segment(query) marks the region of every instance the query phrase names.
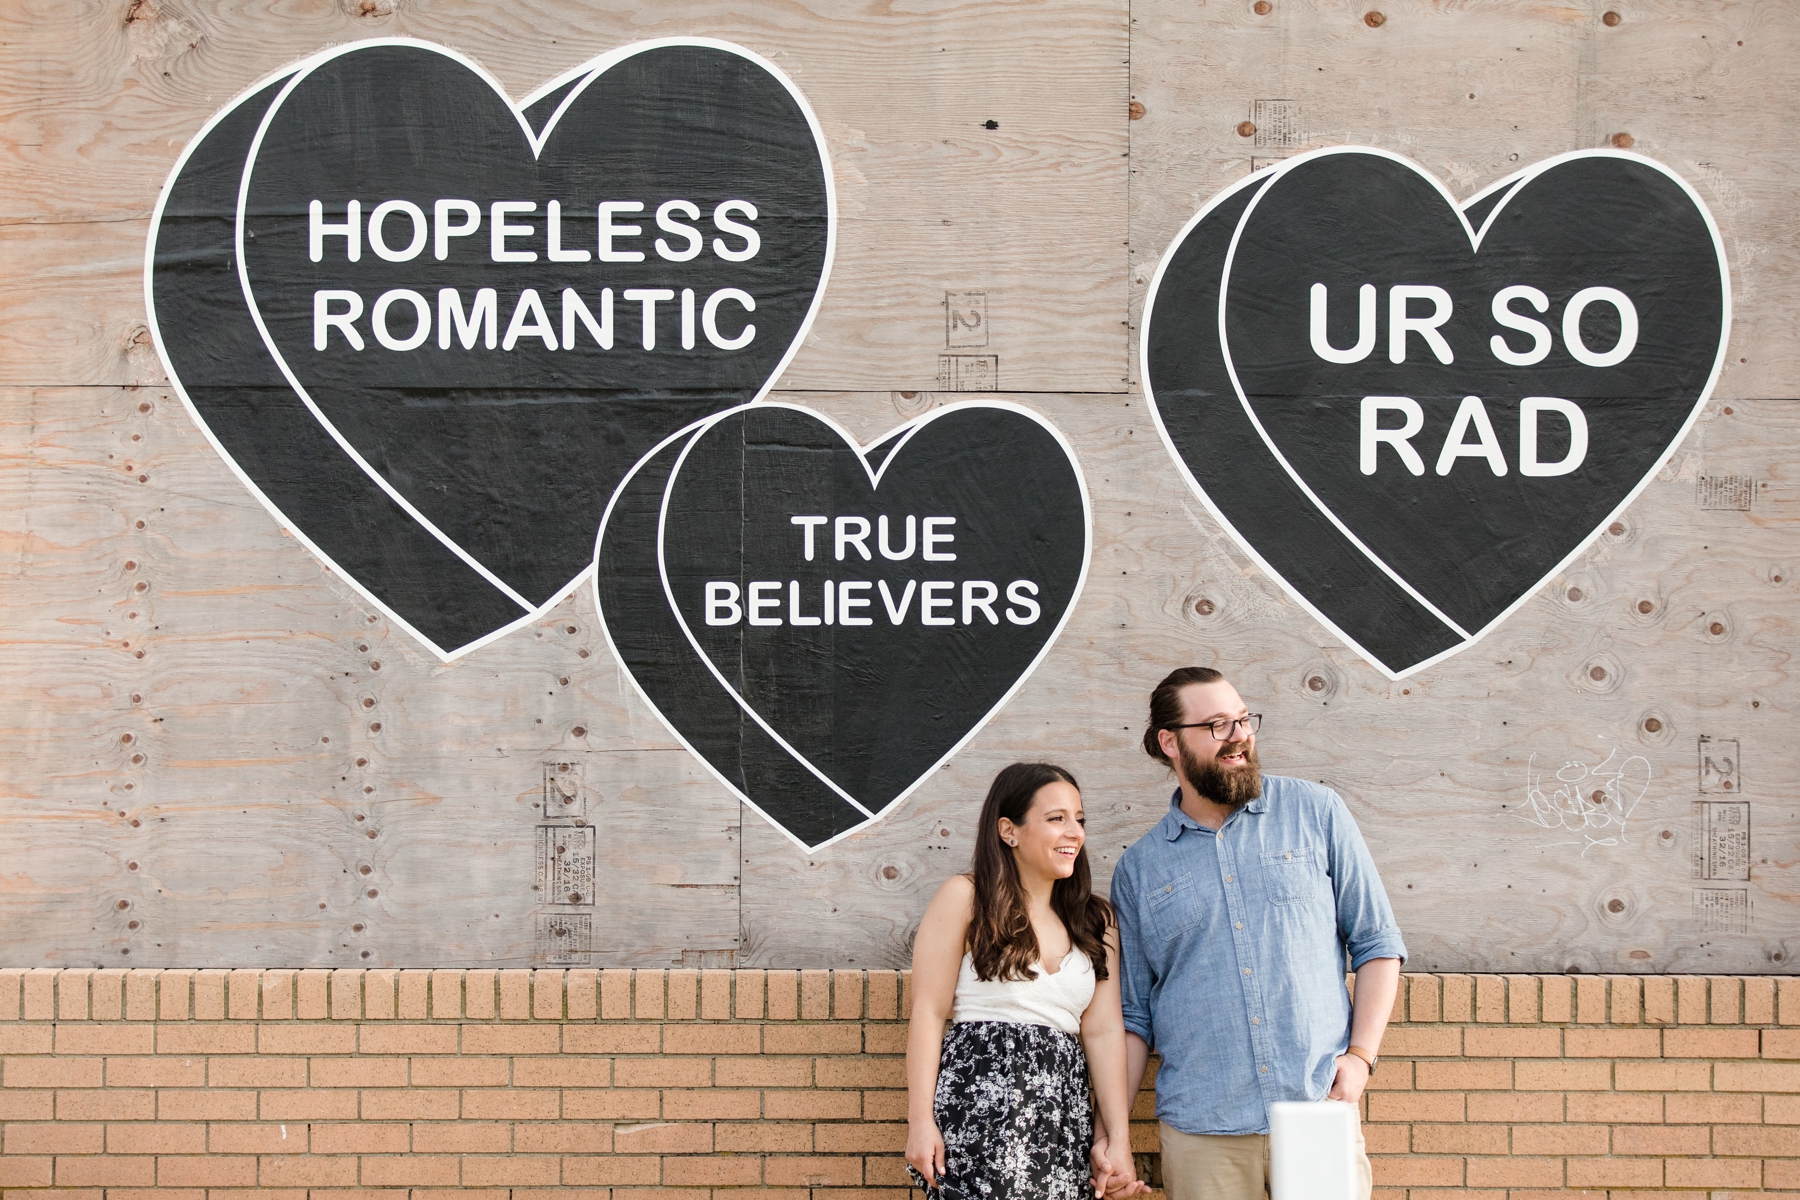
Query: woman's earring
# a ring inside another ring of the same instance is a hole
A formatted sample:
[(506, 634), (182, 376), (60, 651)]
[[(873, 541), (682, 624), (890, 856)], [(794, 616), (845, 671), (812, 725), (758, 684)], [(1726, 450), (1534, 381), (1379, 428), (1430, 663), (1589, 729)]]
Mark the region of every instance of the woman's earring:
[(1017, 844), (1016, 840), (1008, 839), (1007, 843), (1009, 847), (1016, 848)]

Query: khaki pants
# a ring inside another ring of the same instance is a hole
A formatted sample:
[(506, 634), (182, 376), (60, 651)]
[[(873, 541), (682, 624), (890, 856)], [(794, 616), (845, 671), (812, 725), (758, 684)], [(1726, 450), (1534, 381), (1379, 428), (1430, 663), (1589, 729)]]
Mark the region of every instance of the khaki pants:
[[(1262, 1200), (1269, 1192), (1270, 1138), (1265, 1134), (1231, 1135), (1193, 1135), (1176, 1130), (1164, 1122), (1160, 1124), (1162, 1181), (1168, 1200)], [(1359, 1124), (1356, 1133), (1354, 1160), (1357, 1194), (1361, 1200), (1371, 1200), (1372, 1174)]]

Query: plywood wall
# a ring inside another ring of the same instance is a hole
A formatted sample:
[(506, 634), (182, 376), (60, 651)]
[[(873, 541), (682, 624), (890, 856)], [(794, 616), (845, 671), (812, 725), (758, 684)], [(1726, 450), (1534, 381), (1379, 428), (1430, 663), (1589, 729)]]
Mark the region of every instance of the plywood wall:
[[(1800, 107), (1792, 57), (1800, 15), (1782, 0), (1471, 5), (1410, 0), (1060, 0), (866, 4), (445, 3), (434, 0), (18, 0), (0, 20), (0, 937), (7, 965), (901, 966), (925, 901), (969, 856), (971, 819), (993, 770), (1022, 756), (1062, 760), (1084, 783), (1099, 877), (1165, 809), (1167, 778), (1135, 748), (1147, 689), (1172, 665), (1218, 664), (1264, 713), (1264, 766), (1338, 787), (1362, 822), (1420, 970), (1783, 972), (1800, 949), (1800, 688), (1790, 676), (1800, 558), (1800, 340), (1794, 324), (1800, 261), (1792, 209)], [(829, 140), (843, 221), (822, 315), (777, 390), (870, 438), (956, 394), (947, 391), (946, 293), (983, 293), (997, 387), (1057, 423), (1077, 449), (1094, 499), (1095, 551), (1087, 592), (1059, 643), (1009, 707), (895, 814), (810, 856), (735, 802), (665, 731), (612, 661), (585, 590), (537, 624), (446, 666), (386, 624), (246, 494), (167, 388), (145, 327), (140, 262), (155, 194), (181, 148), (215, 109), (267, 72), (329, 43), (402, 33), (450, 44), (476, 58), (516, 94), (611, 47), (648, 37), (695, 33), (738, 41), (778, 62), (808, 95)], [(1668, 467), (1581, 561), (1472, 650), (1397, 684), (1349, 653), (1255, 568), (1184, 489), (1135, 383), (1136, 316), (1157, 257), (1201, 202), (1257, 164), (1342, 141), (1411, 155), (1463, 196), (1528, 163), (1573, 148), (1629, 144), (1687, 177), (1716, 214), (1732, 264), (1736, 314), (1728, 366), (1710, 406)], [(1584, 807), (1568, 799), (1617, 772), (1628, 806)], [(1747, 508), (1719, 506), (1717, 476), (1749, 480)], [(1747, 861), (1719, 831), (1749, 821)]]

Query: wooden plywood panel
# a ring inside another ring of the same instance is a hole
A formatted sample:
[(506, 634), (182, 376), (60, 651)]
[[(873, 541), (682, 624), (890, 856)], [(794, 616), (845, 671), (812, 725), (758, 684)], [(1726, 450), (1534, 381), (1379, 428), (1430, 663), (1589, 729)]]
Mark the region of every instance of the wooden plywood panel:
[(153, 382), (127, 353), (144, 325), (140, 274), (144, 224), (177, 153), (219, 106), (266, 74), (314, 50), (354, 38), (403, 35), (443, 42), (473, 57), (517, 97), (587, 59), (630, 41), (683, 34), (729, 38), (768, 56), (793, 77), (819, 115), (833, 159), (842, 223), (827, 304), (785, 380), (791, 388), (932, 388), (948, 351), (946, 293), (983, 293), (989, 336), (962, 352), (996, 356), (1007, 387), (1109, 390), (1123, 381), (1126, 257), (1125, 5), (1078, 0), (1002, 5), (944, 2), (904, 13), (770, 3), (742, 13), (715, 5), (599, 6), (546, 0), (509, 6), (373, 4), (365, 17), (359, 5), (160, 5), (119, 0), (83, 6), (38, 5), (9, 8), (0, 70), (15, 92), (0, 133), (8, 183), (0, 192), (0, 261), (7, 261), (0, 382), (24, 385)]

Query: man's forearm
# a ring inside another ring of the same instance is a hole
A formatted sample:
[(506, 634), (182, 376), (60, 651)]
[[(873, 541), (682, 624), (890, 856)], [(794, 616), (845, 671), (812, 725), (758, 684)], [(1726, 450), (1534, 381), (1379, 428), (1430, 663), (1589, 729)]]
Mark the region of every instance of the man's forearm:
[(1150, 1051), (1146, 1042), (1138, 1034), (1128, 1031), (1125, 1035), (1126, 1063), (1126, 1106), (1127, 1118), (1134, 1105), (1146, 1072)]
[(1377, 958), (1366, 961), (1355, 973), (1356, 982), (1352, 1014), (1350, 1043), (1377, 1056), (1398, 992), (1401, 960), (1394, 958)]

